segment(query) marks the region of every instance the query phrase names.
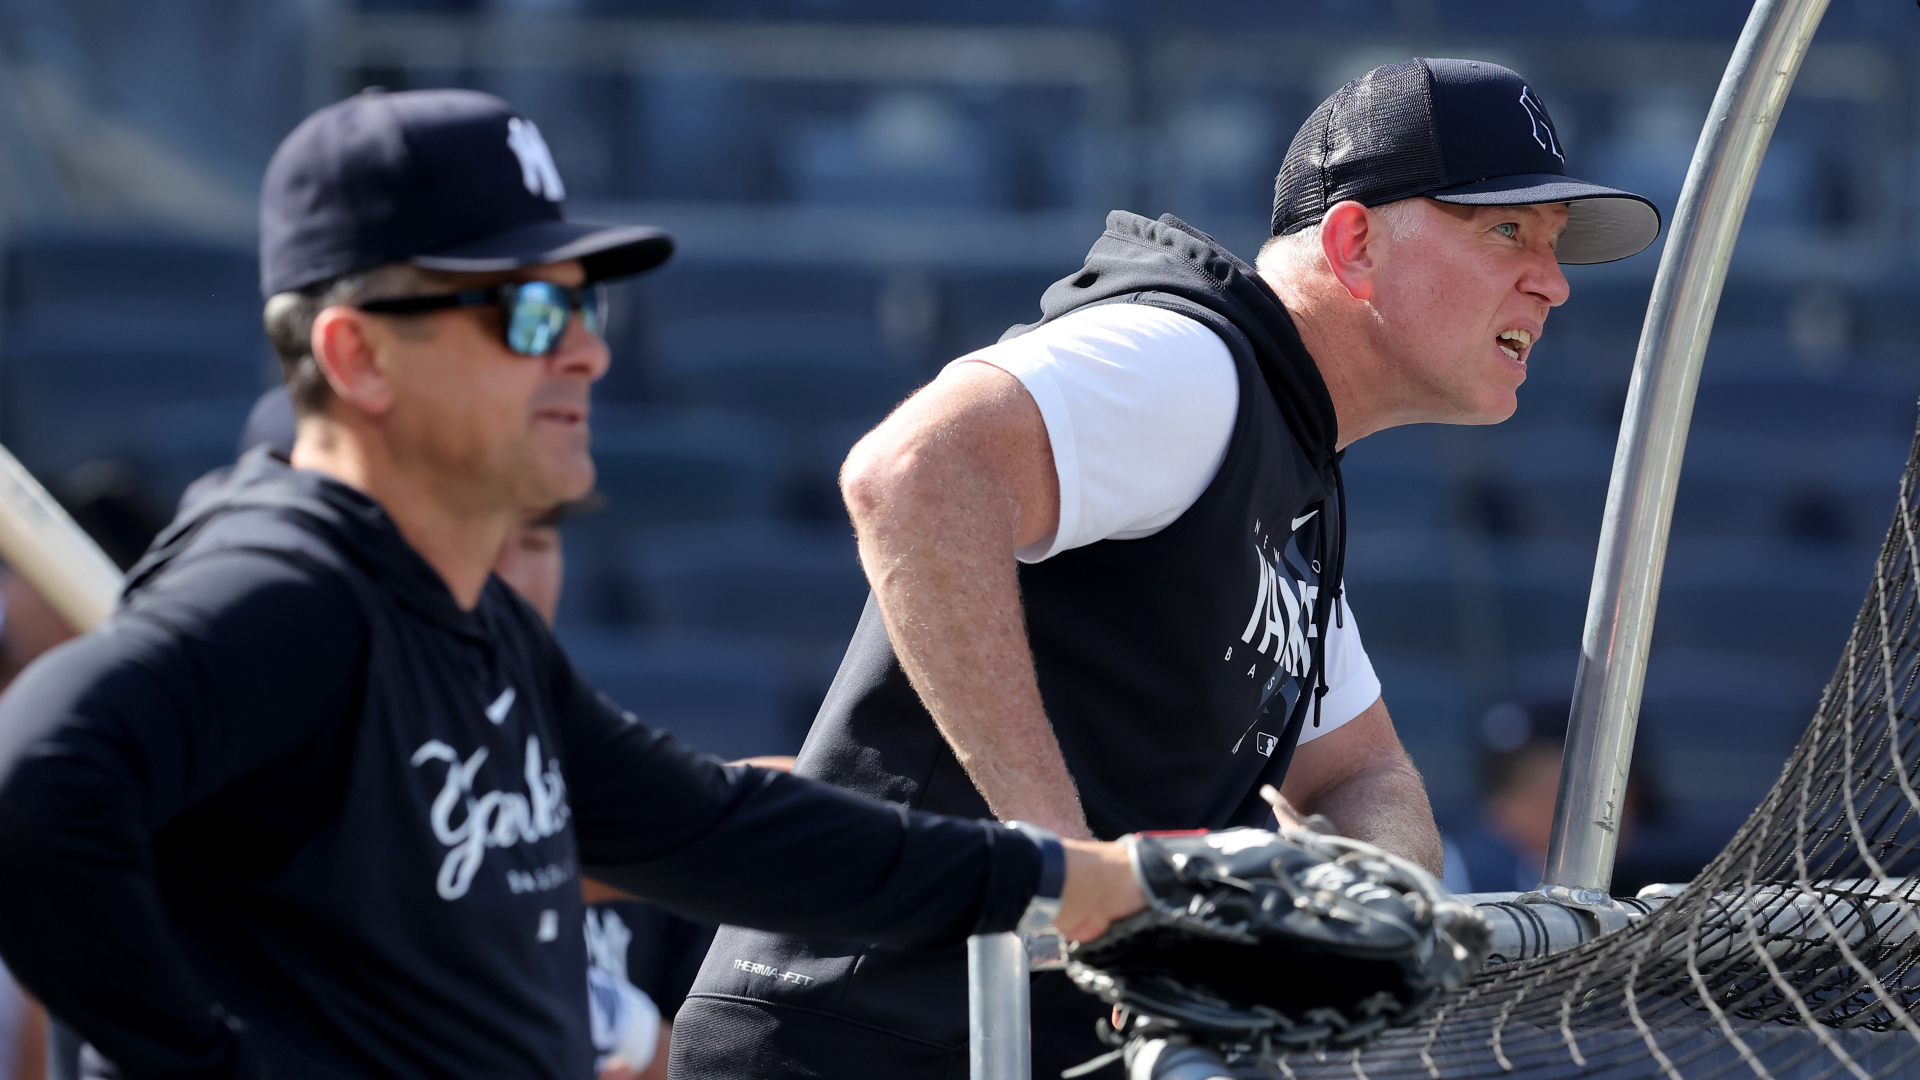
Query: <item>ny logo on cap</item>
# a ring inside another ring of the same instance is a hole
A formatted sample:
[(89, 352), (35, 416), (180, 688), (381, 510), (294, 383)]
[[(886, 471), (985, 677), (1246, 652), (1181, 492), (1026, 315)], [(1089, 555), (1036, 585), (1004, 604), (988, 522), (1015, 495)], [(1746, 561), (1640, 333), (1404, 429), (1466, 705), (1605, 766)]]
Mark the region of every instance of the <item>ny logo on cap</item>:
[(523, 184), (531, 194), (542, 196), (550, 201), (559, 202), (565, 198), (564, 185), (548, 148), (534, 122), (517, 117), (509, 118), (507, 143), (521, 164)]
[(1532, 95), (1530, 87), (1523, 84), (1523, 88), (1519, 101), (1528, 114), (1532, 124), (1532, 134), (1538, 145), (1551, 152), (1564, 163), (1564, 155), (1558, 145), (1555, 133), (1543, 105)]

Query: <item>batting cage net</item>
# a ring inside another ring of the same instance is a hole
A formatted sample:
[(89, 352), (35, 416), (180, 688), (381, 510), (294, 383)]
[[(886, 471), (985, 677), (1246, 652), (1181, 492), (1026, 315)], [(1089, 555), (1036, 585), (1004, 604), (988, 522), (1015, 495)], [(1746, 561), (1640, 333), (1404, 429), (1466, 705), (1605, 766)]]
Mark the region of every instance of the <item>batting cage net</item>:
[(1247, 1076), (1388, 1078), (1545, 1077), (1881, 1077), (1920, 1075), (1920, 970), (1920, 699), (1920, 440), (1918, 435), (1901, 486), (1899, 504), (1863, 607), (1821, 705), (1774, 787), (1722, 853), (1683, 892), (1626, 928), (1559, 955), (1489, 967), (1416, 1027), (1390, 1031), (1361, 1051), (1248, 1056), (1234, 1065)]

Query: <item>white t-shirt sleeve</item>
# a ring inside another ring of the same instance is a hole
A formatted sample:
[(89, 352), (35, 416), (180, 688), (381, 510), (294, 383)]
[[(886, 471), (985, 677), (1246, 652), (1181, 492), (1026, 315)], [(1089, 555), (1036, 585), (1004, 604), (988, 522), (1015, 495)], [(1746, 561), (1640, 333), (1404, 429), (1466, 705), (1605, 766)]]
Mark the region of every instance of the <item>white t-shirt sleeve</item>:
[(1226, 344), (1202, 323), (1165, 309), (1139, 304), (1103, 304), (1080, 309), (1017, 338), (982, 349), (953, 362), (986, 362), (1018, 378), (1040, 408), (1051, 443), (1060, 489), (1059, 523), (1055, 534), (1017, 552), (1023, 562), (1039, 562), (1058, 553), (1106, 539), (1138, 539), (1164, 529), (1191, 507), (1212, 481), (1230, 441), (1238, 404), (1238, 375)]
[[(1059, 521), (1055, 534), (1017, 551), (1018, 559), (1031, 563), (1105, 539), (1136, 539), (1160, 532), (1187, 511), (1213, 481), (1231, 441), (1239, 396), (1238, 372), (1225, 343), (1202, 323), (1166, 309), (1141, 304), (1104, 304), (1079, 309), (1021, 336), (971, 353), (952, 363), (986, 362), (1016, 377), (1038, 405), (1050, 439), (1060, 491)], [(1321, 704), (1321, 725), (1304, 727), (1300, 743), (1320, 737), (1360, 715), (1380, 696), (1380, 686), (1343, 597), (1343, 624), (1329, 628), (1326, 659), (1329, 691)]]
[(1363, 645), (1354, 615), (1347, 605), (1343, 590), (1340, 604), (1344, 625), (1338, 620), (1330, 630), (1326, 645), (1326, 680), (1329, 689), (1321, 704), (1321, 721), (1317, 729), (1312, 723), (1311, 712), (1296, 745), (1302, 745), (1327, 734), (1360, 715), (1381, 697), (1381, 685)]

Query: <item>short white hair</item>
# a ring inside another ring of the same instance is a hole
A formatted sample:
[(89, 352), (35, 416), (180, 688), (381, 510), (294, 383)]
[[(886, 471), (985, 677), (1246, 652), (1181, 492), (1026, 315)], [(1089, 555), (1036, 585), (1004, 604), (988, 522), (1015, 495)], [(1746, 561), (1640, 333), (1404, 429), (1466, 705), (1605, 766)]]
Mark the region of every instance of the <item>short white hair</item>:
[[(1317, 267), (1324, 261), (1319, 235), (1321, 222), (1316, 222), (1291, 233), (1271, 238), (1261, 247), (1256, 259), (1256, 267), (1262, 271), (1271, 270), (1282, 274), (1301, 273)], [(1396, 240), (1415, 240), (1422, 234), (1426, 221), (1422, 197), (1417, 196), (1370, 208), (1370, 212), (1386, 220), (1391, 237)]]

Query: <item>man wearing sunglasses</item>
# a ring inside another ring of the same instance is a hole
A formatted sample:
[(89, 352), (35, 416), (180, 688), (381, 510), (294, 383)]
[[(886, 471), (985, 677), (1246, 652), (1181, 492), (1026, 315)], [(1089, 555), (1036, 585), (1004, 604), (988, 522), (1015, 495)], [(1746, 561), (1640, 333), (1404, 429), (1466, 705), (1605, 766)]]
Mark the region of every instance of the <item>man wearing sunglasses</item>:
[[(563, 220), (561, 181), (534, 126), (485, 94), (434, 91), (362, 95), (315, 113), (285, 141), (269, 167), (262, 197), (262, 270), (268, 332), (282, 358), (299, 432), (289, 461), (258, 447), (169, 527), (129, 578), (123, 605), (103, 629), (50, 654), (0, 704), (0, 950), (24, 983), (125, 1077), (591, 1077), (581, 871), (694, 918), (924, 947), (953, 946), (972, 933), (1046, 924), (1086, 937), (1142, 904), (1122, 849), (988, 822), (914, 813), (770, 770), (718, 764), (622, 712), (579, 680), (534, 611), (489, 571), (517, 517), (587, 493), (589, 387), (608, 367), (595, 284), (660, 265), (672, 244), (655, 229), (591, 227)], [(799, 977), (772, 955), (755, 961), (768, 978)]]

